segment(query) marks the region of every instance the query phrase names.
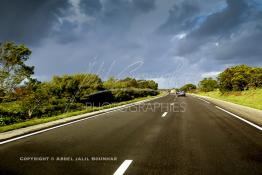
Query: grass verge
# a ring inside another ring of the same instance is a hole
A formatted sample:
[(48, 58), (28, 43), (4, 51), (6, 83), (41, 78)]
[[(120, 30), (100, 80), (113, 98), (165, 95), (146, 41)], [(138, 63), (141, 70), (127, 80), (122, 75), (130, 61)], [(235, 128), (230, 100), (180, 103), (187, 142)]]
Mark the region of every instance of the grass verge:
[(12, 130), (26, 127), (39, 124), (45, 123), (61, 119), (74, 116), (92, 112), (97, 111), (104, 109), (107, 109), (119, 106), (136, 102), (144, 100), (151, 99), (155, 97), (157, 97), (165, 95), (165, 93), (160, 93), (159, 95), (155, 96), (151, 96), (133, 99), (133, 100), (116, 103), (108, 105), (101, 107), (94, 107), (86, 108), (85, 110), (79, 111), (70, 112), (56, 116), (50, 117), (39, 118), (35, 118), (25, 121), (22, 122), (9, 125), (3, 126), (0, 127), (0, 133), (1, 133)]
[(219, 91), (218, 90), (209, 92), (199, 92), (196, 94), (206, 96), (222, 100), (230, 102), (241, 105), (246, 106), (257, 109), (262, 110), (262, 88), (258, 89), (254, 89), (243, 91), (232, 92), (228, 92), (223, 94)]

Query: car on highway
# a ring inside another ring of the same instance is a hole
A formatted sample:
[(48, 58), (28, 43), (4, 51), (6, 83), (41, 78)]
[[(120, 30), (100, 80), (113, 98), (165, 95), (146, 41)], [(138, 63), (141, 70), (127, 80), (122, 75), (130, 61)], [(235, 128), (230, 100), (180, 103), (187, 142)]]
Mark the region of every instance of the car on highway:
[(179, 98), (181, 96), (184, 97), (186, 96), (186, 93), (183, 91), (179, 91), (176, 93)]

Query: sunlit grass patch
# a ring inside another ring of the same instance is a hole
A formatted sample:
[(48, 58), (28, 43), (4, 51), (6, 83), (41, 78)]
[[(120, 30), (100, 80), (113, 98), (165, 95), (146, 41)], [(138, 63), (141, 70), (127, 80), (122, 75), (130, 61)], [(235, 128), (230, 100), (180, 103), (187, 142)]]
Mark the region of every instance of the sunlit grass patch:
[(252, 89), (244, 91), (237, 91), (229, 92), (222, 94), (219, 90), (208, 92), (198, 92), (197, 94), (211, 97), (234, 103), (262, 110), (262, 90), (261, 88), (259, 89)]

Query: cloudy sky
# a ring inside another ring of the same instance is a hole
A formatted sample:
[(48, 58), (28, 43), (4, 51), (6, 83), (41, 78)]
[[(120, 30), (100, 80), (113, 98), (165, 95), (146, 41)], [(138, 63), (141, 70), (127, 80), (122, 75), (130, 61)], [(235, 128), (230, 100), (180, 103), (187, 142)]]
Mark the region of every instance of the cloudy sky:
[(85, 72), (97, 73), (104, 79), (113, 76), (120, 78), (128, 76), (144, 79), (153, 79), (157, 81), (161, 88), (172, 87), (178, 87), (188, 82), (196, 83), (204, 77), (215, 76), (226, 67), (238, 64), (247, 64), (251, 66), (262, 66), (262, 0), (256, 0), (40, 0), (0, 0), (0, 42), (9, 41), (26, 44), (33, 52), (28, 64), (35, 65), (35, 76), (41, 80), (48, 80), (54, 75)]

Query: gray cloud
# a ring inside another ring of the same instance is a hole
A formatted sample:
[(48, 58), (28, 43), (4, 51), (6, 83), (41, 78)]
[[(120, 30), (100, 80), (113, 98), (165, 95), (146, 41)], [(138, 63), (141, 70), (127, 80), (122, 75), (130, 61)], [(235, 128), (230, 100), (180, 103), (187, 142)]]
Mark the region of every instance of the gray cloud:
[[(262, 42), (261, 37), (262, 34), (259, 25), (257, 25), (261, 23), (261, 17), (262, 11), (258, 8), (244, 0), (235, 1), (233, 0), (227, 0), (227, 7), (220, 11), (207, 16), (205, 21), (194, 30), (188, 34), (186, 38), (178, 42), (180, 44), (176, 46), (176, 50), (175, 54), (182, 56), (186, 56), (192, 59), (191, 61), (200, 59), (207, 56), (209, 52), (208, 50), (213, 50), (213, 55), (209, 55), (210, 59), (218, 60), (220, 64), (235, 63), (251, 63), (256, 64), (260, 62), (261, 64), (260, 49), (256, 46)], [(252, 62), (248, 62), (249, 59), (252, 59)], [(214, 46), (219, 44), (219, 47)]]
[[(247, 29), (242, 31), (237, 34), (239, 36), (234, 36), (229, 40), (223, 41), (223, 44), (221, 45), (221, 49), (218, 49), (216, 54), (216, 59), (221, 61), (233, 64), (231, 63), (236, 63), (240, 64), (243, 63), (256, 65), (260, 63), (261, 65), (262, 55), (262, 51), (258, 46), (262, 41), (262, 30), (261, 25), (256, 24), (248, 23)], [(260, 23), (262, 23), (262, 20), (260, 20)]]
[(89, 15), (94, 15), (100, 12), (102, 8), (102, 4), (101, 4), (100, 0), (84, 0), (80, 1), (80, 8), (82, 11), (83, 12)]
[(244, 1), (246, 0), (227, 0), (227, 7), (223, 10), (219, 12), (213, 14), (207, 17), (207, 18), (199, 28), (193, 32), (192, 31), (192, 36), (200, 38), (205, 37), (217, 35), (220, 36), (230, 35), (232, 31), (244, 22), (246, 17), (244, 16), (248, 10), (248, 6), (247, 2)]
[(209, 13), (213, 13), (220, 9), (221, 7), (226, 2), (219, 0), (214, 0), (205, 2), (200, 0), (179, 0), (181, 1), (176, 1), (169, 11), (169, 16), (165, 23), (164, 23), (158, 28), (158, 32), (160, 33), (167, 34), (171, 34), (178, 33), (182, 31), (189, 31), (194, 29), (196, 25), (201, 22), (202, 18), (209, 14)]
[[(102, 18), (102, 22), (108, 25), (119, 28), (124, 28), (129, 27), (133, 20), (142, 14), (147, 13), (154, 9), (155, 7), (155, 0), (129, 0), (131, 1), (125, 0), (107, 0), (103, 2), (104, 8), (102, 15), (101, 13)], [(120, 26), (117, 24), (121, 23), (121, 25)]]
[(49, 79), (52, 75), (79, 72), (91, 72), (100, 74), (104, 78), (111, 76), (131, 76), (154, 79), (160, 82), (160, 87), (170, 87), (179, 86), (189, 82), (195, 83), (205, 75), (212, 75), (230, 65), (245, 63), (251, 65), (262, 65), (261, 57), (262, 31), (262, 4), (256, 0), (214, 0), (210, 1), (196, 0), (75, 0), (47, 0), (43, 1), (27, 0), (2, 0), (0, 7), (0, 18), (1, 22), (0, 35), (0, 41), (11, 40), (29, 45), (33, 51), (32, 58), (29, 63), (36, 66), (36, 76), (43, 80)]
[(187, 30), (191, 28), (195, 25), (197, 21), (196, 16), (200, 11), (199, 7), (192, 3), (193, 2), (185, 1), (180, 2), (182, 3), (176, 4), (169, 10), (169, 16), (166, 22), (163, 25), (162, 24), (158, 30), (162, 33), (162, 32), (168, 34), (172, 34), (185, 30)]
[(148, 12), (156, 8), (155, 4), (155, 0), (134, 0), (132, 1), (134, 5), (134, 9), (135, 9), (139, 10), (143, 12)]
[(39, 41), (45, 37), (47, 37), (49, 33), (52, 29), (53, 24), (57, 22), (56, 16), (62, 15), (61, 9), (66, 9), (71, 5), (67, 1), (63, 0), (46, 0), (42, 1), (26, 0), (1, 0), (0, 7), (0, 19), (1, 23), (0, 32), (0, 41), (11, 40), (28, 44), (34, 44)]

